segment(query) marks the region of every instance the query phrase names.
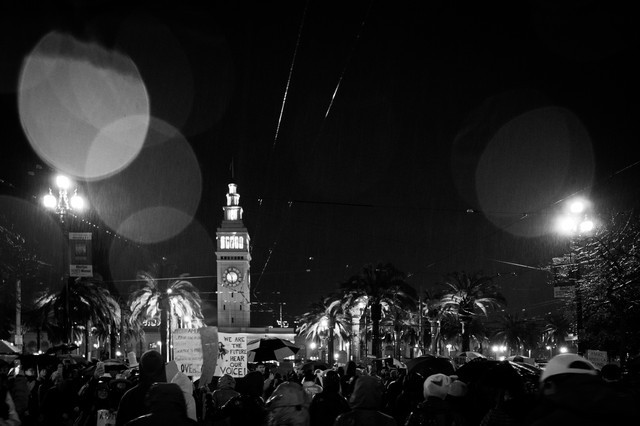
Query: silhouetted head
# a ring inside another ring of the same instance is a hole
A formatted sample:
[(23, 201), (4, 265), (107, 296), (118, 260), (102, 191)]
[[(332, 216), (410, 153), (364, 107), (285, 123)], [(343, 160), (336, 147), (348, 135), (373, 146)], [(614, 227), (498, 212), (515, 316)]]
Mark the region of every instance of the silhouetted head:
[(140, 372), (140, 380), (147, 382), (167, 382), (164, 362), (161, 354), (154, 350), (147, 351), (141, 356), (139, 368)]

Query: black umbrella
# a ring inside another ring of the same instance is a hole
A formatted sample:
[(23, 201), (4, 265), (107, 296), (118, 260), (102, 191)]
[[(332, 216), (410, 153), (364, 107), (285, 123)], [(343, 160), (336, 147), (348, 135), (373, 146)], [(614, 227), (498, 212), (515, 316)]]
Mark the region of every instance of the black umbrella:
[(474, 384), (486, 388), (492, 388), (509, 390), (515, 392), (529, 394), (533, 394), (537, 392), (540, 374), (542, 370), (534, 366), (527, 364), (508, 361), (502, 361), (483, 359), (477, 359), (469, 362), (460, 367), (456, 372), (459, 379), (469, 384)]
[(54, 354), (58, 355), (59, 354), (67, 354), (77, 349), (78, 349), (78, 345), (74, 343), (69, 344), (63, 343), (65, 344), (62, 344), (50, 347), (45, 353), (45, 355)]
[(272, 360), (281, 361), (285, 358), (295, 355), (300, 350), (294, 343), (284, 339), (278, 338), (263, 338), (252, 341), (247, 344), (248, 361), (251, 362), (268, 361)]
[(442, 374), (451, 375), (455, 374), (455, 369), (450, 359), (446, 357), (430, 355), (423, 355), (409, 360), (405, 363), (407, 367), (407, 373), (414, 372), (412, 373), (417, 373), (426, 378), (431, 375), (440, 373)]

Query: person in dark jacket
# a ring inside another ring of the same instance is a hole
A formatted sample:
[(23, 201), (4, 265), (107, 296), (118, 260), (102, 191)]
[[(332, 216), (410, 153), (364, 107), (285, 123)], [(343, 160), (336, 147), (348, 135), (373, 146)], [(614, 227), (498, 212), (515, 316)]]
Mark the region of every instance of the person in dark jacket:
[(357, 377), (356, 375), (357, 369), (356, 362), (352, 361), (348, 361), (344, 375), (341, 375), (341, 388), (342, 394), (345, 398), (349, 399), (353, 391)]
[(381, 411), (383, 402), (384, 386), (380, 378), (372, 376), (368, 376), (362, 375), (356, 380), (354, 390), (349, 402), (351, 410), (338, 416), (334, 424), (336, 426), (396, 426), (397, 424), (393, 417), (385, 414)]
[(398, 425), (404, 425), (411, 412), (424, 400), (423, 391), (423, 384), (425, 379), (421, 374), (414, 372), (409, 372), (403, 379), (401, 392), (395, 400), (393, 406), (389, 407), (390, 413), (394, 418)]
[(160, 353), (154, 350), (149, 350), (142, 355), (140, 359), (140, 376), (137, 384), (123, 395), (120, 401), (116, 418), (116, 426), (123, 426), (130, 420), (149, 413), (148, 406), (144, 403), (148, 391), (153, 383), (160, 382), (166, 382), (166, 376), (164, 362)]
[(612, 390), (599, 375), (594, 365), (586, 359), (576, 354), (559, 354), (550, 360), (540, 377), (540, 399), (533, 411), (528, 422), (531, 426), (556, 425), (579, 425), (583, 426), (600, 425), (622, 425), (639, 418), (637, 403), (629, 395), (625, 396)]
[(210, 393), (206, 393), (204, 402), (205, 412), (203, 416), (204, 422), (207, 425), (220, 426), (226, 426), (228, 423), (228, 419), (222, 418), (217, 413), (221, 411), (222, 407), (233, 397), (240, 396), (239, 392), (235, 390), (236, 385), (236, 381), (230, 374), (225, 374), (216, 382), (217, 389)]
[(452, 381), (450, 377), (444, 374), (439, 373), (428, 376), (423, 385), (423, 392), (424, 400), (410, 415), (406, 422), (406, 426), (451, 426), (453, 423), (453, 414), (449, 404), (445, 401)]
[(313, 396), (309, 409), (311, 422), (311, 426), (332, 426), (337, 416), (350, 410), (347, 399), (340, 394), (340, 377), (336, 371), (332, 370), (325, 371), (323, 383), (324, 383), (323, 391)]
[(262, 374), (257, 371), (253, 371), (241, 378), (236, 383), (236, 390), (241, 394), (231, 398), (219, 411), (218, 416), (221, 418), (227, 418), (230, 426), (241, 426), (248, 425), (257, 426), (266, 424), (266, 417), (267, 413), (264, 399), (262, 397), (264, 380)]
[(146, 396), (145, 404), (146, 404), (150, 413), (138, 417), (126, 423), (126, 426), (195, 426), (198, 424), (196, 420), (189, 418), (187, 414), (187, 409), (182, 389), (175, 383), (154, 383), (150, 387)]

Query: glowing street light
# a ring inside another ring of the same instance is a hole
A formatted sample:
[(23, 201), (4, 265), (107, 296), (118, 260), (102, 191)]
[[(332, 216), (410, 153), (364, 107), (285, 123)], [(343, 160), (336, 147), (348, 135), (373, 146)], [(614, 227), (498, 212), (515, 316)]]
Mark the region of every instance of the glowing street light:
[[(557, 229), (561, 234), (570, 236), (572, 240), (574, 237), (587, 234), (593, 231), (595, 225), (593, 221), (589, 219), (586, 212), (590, 206), (588, 200), (579, 198), (570, 201), (566, 205), (566, 213), (558, 218), (557, 225)], [(575, 271), (571, 265), (572, 274), (575, 272), (575, 276), (573, 275), (576, 299), (576, 330), (578, 338), (584, 334), (582, 328), (582, 303), (580, 291), (580, 273), (579, 268)], [(571, 249), (570, 250), (570, 263), (573, 264)], [(579, 353), (579, 339), (576, 344)]]
[(55, 177), (55, 182), (57, 189), (57, 197), (50, 188), (48, 193), (43, 198), (43, 205), (57, 214), (61, 223), (63, 232), (63, 283), (65, 290), (64, 326), (65, 330), (65, 343), (72, 342), (72, 327), (70, 319), (69, 300), (69, 290), (70, 266), (69, 261), (68, 244), (69, 232), (66, 220), (69, 212), (82, 211), (85, 207), (85, 201), (77, 192), (77, 188), (74, 189), (73, 195), (69, 196), (69, 190), (73, 184), (69, 178), (63, 175), (59, 175)]

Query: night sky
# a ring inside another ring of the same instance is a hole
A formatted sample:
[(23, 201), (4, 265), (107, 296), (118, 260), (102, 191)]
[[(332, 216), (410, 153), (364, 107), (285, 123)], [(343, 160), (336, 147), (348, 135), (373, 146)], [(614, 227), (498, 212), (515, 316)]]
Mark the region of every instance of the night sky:
[[(205, 313), (211, 316), (215, 287), (215, 232), (220, 223), (228, 182), (236, 182), (252, 244), (252, 279), (255, 325), (274, 325), (282, 302), (284, 319), (289, 321), (367, 263), (390, 262), (408, 274), (408, 282), (418, 289), (433, 288), (450, 271), (495, 275), (511, 310), (537, 316), (557, 307), (546, 271), (539, 270), (568, 243), (553, 232), (552, 224), (566, 200), (577, 194), (592, 200), (591, 215), (638, 205), (638, 87), (638, 24), (630, 10), (608, 8), (597, 2), (451, 2), (311, 1), (213, 2), (206, 8), (189, 2), (163, 1), (93, 2), (89, 9), (80, 1), (59, 2), (60, 6), (44, 11), (39, 2), (26, 2), (20, 10), (3, 10), (0, 16), (0, 96), (3, 113), (1, 187), (2, 212), (12, 217), (18, 229), (35, 240), (40, 254), (56, 266), (57, 223), (36, 204), (51, 184), (52, 171), (62, 169), (74, 176), (93, 209), (70, 225), (94, 230), (97, 272), (125, 295), (138, 269), (163, 256), (176, 265), (175, 273), (189, 273), (207, 301)], [(93, 139), (117, 141), (98, 153), (88, 149)]]

